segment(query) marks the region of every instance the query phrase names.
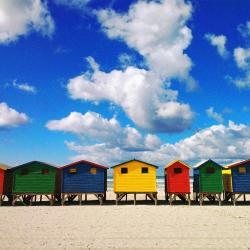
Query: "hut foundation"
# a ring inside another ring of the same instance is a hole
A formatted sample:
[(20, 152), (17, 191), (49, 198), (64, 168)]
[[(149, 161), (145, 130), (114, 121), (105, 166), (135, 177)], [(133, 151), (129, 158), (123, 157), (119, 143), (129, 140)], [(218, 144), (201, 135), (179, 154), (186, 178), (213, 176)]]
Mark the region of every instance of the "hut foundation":
[(168, 201), (171, 206), (174, 200), (175, 201), (177, 200), (177, 196), (181, 201), (185, 202), (188, 202), (189, 207), (191, 204), (191, 200), (190, 193), (166, 193), (165, 195), (166, 201)]
[(105, 200), (106, 202), (106, 193), (62, 193), (61, 199), (61, 203), (62, 207), (64, 205), (66, 201), (71, 202), (75, 200), (77, 198), (79, 205), (82, 205), (83, 197), (84, 194), (84, 199), (86, 203), (88, 195), (94, 195), (97, 199), (99, 202), (101, 206)]
[(133, 198), (134, 205), (136, 205), (137, 198), (136, 200), (137, 194), (145, 194), (145, 199), (146, 201), (149, 197), (149, 201), (150, 200), (154, 201), (155, 205), (157, 205), (157, 192), (125, 192), (122, 193), (116, 193), (116, 205), (118, 205), (119, 201), (121, 201), (125, 196), (126, 202), (127, 200), (127, 195), (129, 194), (133, 194), (133, 196), (134, 200)]
[[(13, 194), (12, 203), (13, 206), (15, 206), (17, 201), (21, 202), (24, 205), (30, 205), (30, 206), (37, 202), (37, 196), (38, 194), (34, 193), (21, 193), (19, 194)], [(40, 203), (42, 200), (42, 196), (45, 196), (48, 200), (51, 206), (54, 204), (55, 200), (55, 195), (53, 194), (40, 194), (39, 193), (40, 199)]]
[(220, 207), (221, 205), (221, 201), (222, 203), (221, 197), (221, 193), (199, 193), (199, 201), (201, 206), (203, 205), (203, 201), (207, 198), (210, 201), (218, 201)]

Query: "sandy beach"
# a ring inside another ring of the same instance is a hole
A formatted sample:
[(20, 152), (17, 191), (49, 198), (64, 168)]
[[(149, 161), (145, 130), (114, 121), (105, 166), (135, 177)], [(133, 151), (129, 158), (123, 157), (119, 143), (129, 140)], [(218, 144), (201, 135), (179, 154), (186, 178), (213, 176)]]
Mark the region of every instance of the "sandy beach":
[[(90, 201), (88, 205), (60, 206), (27, 206), (9, 207), (5, 206), (1, 207), (0, 219), (0, 249), (61, 249), (128, 248), (133, 248), (192, 249), (196, 248), (209, 249), (230, 249), (246, 249), (250, 248), (250, 220), (249, 205), (244, 206), (240, 205), (235, 207), (229, 205), (225, 205), (220, 207), (216, 205), (206, 205), (202, 207), (198, 205), (189, 206), (185, 205), (168, 206), (162, 200), (157, 207), (150, 202), (140, 202), (135, 206), (130, 202), (115, 206), (113, 201), (108, 201), (106, 205), (100, 206), (94, 201)], [(108, 198), (114, 197), (113, 193), (109, 193)], [(163, 198), (163, 193), (159, 198)]]

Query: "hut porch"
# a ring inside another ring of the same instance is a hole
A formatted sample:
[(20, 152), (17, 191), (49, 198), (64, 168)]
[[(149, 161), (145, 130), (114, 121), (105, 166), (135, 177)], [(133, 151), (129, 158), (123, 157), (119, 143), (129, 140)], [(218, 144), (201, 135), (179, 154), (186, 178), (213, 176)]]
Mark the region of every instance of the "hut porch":
[(116, 205), (118, 205), (119, 201), (120, 201), (124, 198), (125, 198), (127, 202), (128, 199), (127, 198), (128, 194), (133, 194), (134, 205), (136, 205), (136, 198), (137, 194), (144, 194), (145, 196), (145, 200), (149, 199), (148, 198), (153, 201), (154, 201), (155, 205), (157, 205), (157, 192), (121, 192), (123, 193), (119, 192), (120, 193), (116, 192)]
[(85, 193), (62, 193), (61, 198), (61, 204), (64, 205), (66, 201), (71, 202), (75, 200), (77, 198), (79, 202), (79, 205), (82, 205), (83, 197), (84, 194), (84, 201), (87, 201), (87, 196), (90, 195), (94, 195), (97, 199), (99, 202), (101, 206), (105, 200), (106, 202), (106, 193), (93, 193), (89, 192), (87, 193), (83, 192)]
[(176, 201), (177, 200), (177, 196), (181, 201), (186, 202), (188, 202), (188, 205), (191, 205), (191, 199), (190, 194), (192, 193), (188, 192), (190, 193), (186, 193), (178, 192), (180, 193), (173, 192), (175, 193), (166, 192), (165, 194), (165, 198), (167, 202), (169, 202), (170, 205), (172, 205), (173, 201)]

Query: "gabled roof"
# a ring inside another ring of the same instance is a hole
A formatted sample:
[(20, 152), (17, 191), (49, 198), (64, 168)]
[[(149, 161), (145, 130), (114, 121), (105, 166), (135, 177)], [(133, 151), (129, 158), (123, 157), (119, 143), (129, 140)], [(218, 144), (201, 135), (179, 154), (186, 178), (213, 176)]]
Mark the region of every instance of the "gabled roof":
[(51, 167), (58, 168), (57, 166), (52, 164), (40, 161), (39, 161), (33, 160), (35, 161), (31, 161), (20, 165), (18, 165), (10, 169), (13, 169), (20, 168), (26, 165), (32, 164), (33, 163), (37, 163)]
[(250, 159), (248, 159), (246, 160), (241, 161), (225, 166), (228, 168), (233, 168), (241, 165), (246, 163), (250, 163)]
[(224, 167), (214, 161), (210, 159), (208, 160), (207, 160), (203, 162), (198, 165), (195, 166), (194, 169), (197, 169), (203, 166), (205, 163), (210, 162), (214, 163), (216, 165), (221, 168), (222, 168)]
[(111, 167), (112, 168), (114, 168), (127, 163), (135, 161), (146, 164), (152, 166), (156, 168), (158, 168), (158, 166), (139, 160), (135, 159), (131, 159), (133, 160), (126, 161), (124, 162)]
[(5, 164), (0, 163), (0, 169), (6, 170), (7, 169), (11, 168), (11, 167)]
[(165, 170), (167, 168), (178, 162), (187, 167), (190, 169), (191, 169), (191, 167), (180, 160), (175, 160), (171, 162), (164, 167)]
[(100, 168), (104, 169), (108, 169), (108, 167), (103, 166), (89, 161), (83, 160), (79, 160), (81, 161), (74, 162), (66, 165), (60, 168), (60, 169), (64, 169), (65, 168), (74, 166), (80, 163), (86, 163), (94, 166)]

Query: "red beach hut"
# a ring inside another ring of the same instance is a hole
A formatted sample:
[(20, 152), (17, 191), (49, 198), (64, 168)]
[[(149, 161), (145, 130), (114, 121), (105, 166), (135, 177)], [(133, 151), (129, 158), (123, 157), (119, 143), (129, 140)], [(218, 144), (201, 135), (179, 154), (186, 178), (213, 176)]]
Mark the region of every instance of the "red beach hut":
[(181, 199), (183, 201), (188, 201), (189, 205), (190, 205), (191, 200), (190, 199), (190, 167), (186, 164), (179, 160), (177, 160), (172, 162), (165, 167), (165, 194), (167, 202), (169, 200), (170, 204), (172, 204), (172, 201), (176, 199), (177, 197)]
[(4, 197), (4, 183), (5, 171), (8, 167), (9, 169), (9, 167), (3, 164), (0, 164), (0, 205), (2, 204)]

